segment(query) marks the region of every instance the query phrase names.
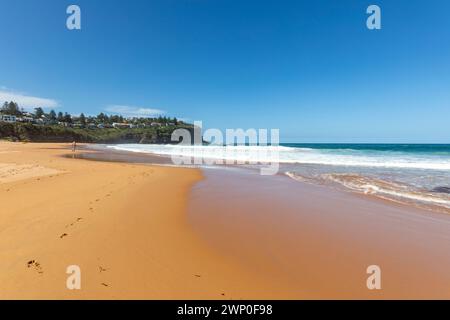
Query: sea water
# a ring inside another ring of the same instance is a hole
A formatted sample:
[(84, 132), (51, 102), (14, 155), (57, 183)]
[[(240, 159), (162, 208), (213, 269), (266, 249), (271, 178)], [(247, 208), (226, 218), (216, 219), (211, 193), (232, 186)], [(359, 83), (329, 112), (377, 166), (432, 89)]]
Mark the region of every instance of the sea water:
[(148, 153), (170, 156), (200, 157), (209, 159), (226, 160), (230, 163), (234, 160), (239, 164), (250, 167), (254, 166), (256, 162), (280, 162), (279, 173), (296, 180), (311, 183), (323, 184), (365, 194), (373, 195), (395, 201), (411, 203), (436, 209), (441, 211), (450, 212), (450, 145), (442, 144), (313, 144), (291, 143), (278, 146), (210, 146), (148, 145), (134, 144), (114, 145), (109, 147), (119, 150)]

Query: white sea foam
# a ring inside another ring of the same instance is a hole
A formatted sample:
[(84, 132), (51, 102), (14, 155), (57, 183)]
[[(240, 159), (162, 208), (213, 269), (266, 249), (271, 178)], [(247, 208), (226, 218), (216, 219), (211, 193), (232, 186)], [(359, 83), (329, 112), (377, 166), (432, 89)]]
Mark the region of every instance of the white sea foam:
[(413, 169), (444, 170), (450, 170), (450, 158), (427, 155), (421, 155), (402, 153), (370, 153), (358, 151), (346, 150), (322, 150), (306, 148), (299, 148), (280, 146), (192, 146), (170, 145), (157, 145), (126, 144), (122, 145), (113, 145), (108, 147), (118, 150), (173, 156), (199, 157), (207, 159), (218, 159), (254, 162), (275, 162), (291, 164), (312, 164), (338, 166), (384, 168)]
[(114, 149), (119, 150), (168, 156), (179, 156), (206, 159), (221, 160), (233, 160), (237, 163), (271, 163), (276, 162), (284, 165), (285, 174), (291, 178), (303, 182), (327, 184), (336, 184), (351, 190), (391, 200), (437, 206), (446, 210), (450, 209), (450, 195), (429, 191), (438, 186), (447, 186), (450, 175), (450, 158), (448, 154), (416, 153), (343, 149), (324, 149), (300, 148), (280, 146), (198, 146), (161, 145), (124, 144), (107, 146)]
[(366, 194), (382, 195), (423, 202), (433, 204), (441, 205), (447, 208), (450, 208), (450, 197), (446, 194), (437, 194), (428, 192), (424, 190), (415, 190), (409, 186), (403, 185), (398, 183), (390, 182), (358, 175), (346, 174), (329, 174), (324, 177), (330, 180), (341, 184), (346, 187), (353, 190), (362, 192)]
[(421, 203), (427, 205), (433, 205), (445, 208), (450, 210), (450, 196), (446, 194), (433, 193), (426, 190), (420, 190), (416, 189), (411, 186), (390, 181), (387, 181), (357, 174), (324, 174), (314, 177), (306, 177), (294, 172), (287, 171), (285, 175), (297, 181), (304, 182), (322, 183), (334, 182), (348, 189), (368, 195), (373, 195), (382, 198), (399, 202)]

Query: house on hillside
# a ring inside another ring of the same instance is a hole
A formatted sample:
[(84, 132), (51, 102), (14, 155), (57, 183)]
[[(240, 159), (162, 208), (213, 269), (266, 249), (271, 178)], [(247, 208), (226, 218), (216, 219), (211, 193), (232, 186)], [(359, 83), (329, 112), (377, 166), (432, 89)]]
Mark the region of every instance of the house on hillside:
[(16, 116), (12, 115), (1, 115), (0, 117), (0, 121), (11, 123), (15, 123), (17, 120)]
[(18, 119), (16, 120), (22, 122), (27, 123), (34, 123), (35, 121), (33, 117), (25, 116), (24, 115), (21, 119)]
[(114, 123), (112, 124), (113, 128), (117, 128), (122, 129), (126, 128), (130, 128), (134, 127), (130, 124), (126, 123)]

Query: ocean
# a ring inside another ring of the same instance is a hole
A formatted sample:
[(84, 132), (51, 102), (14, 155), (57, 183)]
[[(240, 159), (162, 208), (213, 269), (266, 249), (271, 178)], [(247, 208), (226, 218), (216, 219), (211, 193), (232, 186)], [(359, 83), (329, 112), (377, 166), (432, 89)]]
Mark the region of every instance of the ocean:
[[(127, 144), (108, 146), (114, 149), (126, 151), (149, 153), (169, 156), (195, 157), (205, 159), (226, 160), (230, 163), (236, 162), (247, 168), (257, 167), (256, 162), (279, 162), (279, 173), (297, 181), (325, 185), (344, 190), (378, 197), (393, 201), (412, 204), (434, 210), (450, 213), (450, 144), (324, 144), (290, 143), (277, 146), (198, 146), (156, 145)], [(210, 166), (209, 162), (203, 165)]]

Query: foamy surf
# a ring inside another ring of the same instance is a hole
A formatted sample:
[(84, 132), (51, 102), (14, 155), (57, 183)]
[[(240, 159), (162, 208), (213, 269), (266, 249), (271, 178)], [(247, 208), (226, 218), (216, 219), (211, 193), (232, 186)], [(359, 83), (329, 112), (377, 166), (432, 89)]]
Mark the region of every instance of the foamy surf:
[(117, 150), (145, 153), (167, 156), (180, 156), (196, 158), (224, 160), (228, 163), (242, 165), (268, 162), (272, 163), (276, 162), (280, 164), (279, 171), (298, 181), (339, 186), (352, 191), (367, 195), (371, 195), (399, 202), (417, 204), (450, 211), (450, 194), (438, 190), (450, 190), (450, 145), (302, 145), (258, 146), (228, 146), (206, 145), (196, 146), (127, 144), (107, 146)]
[(134, 152), (148, 153), (171, 156), (201, 157), (211, 159), (220, 159), (253, 162), (277, 162), (287, 164), (310, 164), (336, 166), (363, 167), (401, 169), (442, 170), (450, 170), (450, 155), (445, 155), (441, 156), (432, 154), (419, 154), (399, 152), (368, 152), (359, 150), (343, 149), (317, 149), (301, 147), (275, 146), (207, 146), (157, 145), (125, 144), (123, 145), (112, 145), (107, 147), (118, 150)]
[(293, 172), (285, 172), (287, 176), (297, 181), (304, 182), (314, 182), (324, 184), (334, 183), (344, 187), (349, 190), (363, 194), (370, 195), (397, 202), (414, 204), (433, 209), (444, 209), (443, 211), (450, 213), (450, 195), (443, 193), (434, 192), (427, 190), (417, 190), (413, 186), (369, 177), (356, 174), (323, 174), (315, 179), (302, 176)]

